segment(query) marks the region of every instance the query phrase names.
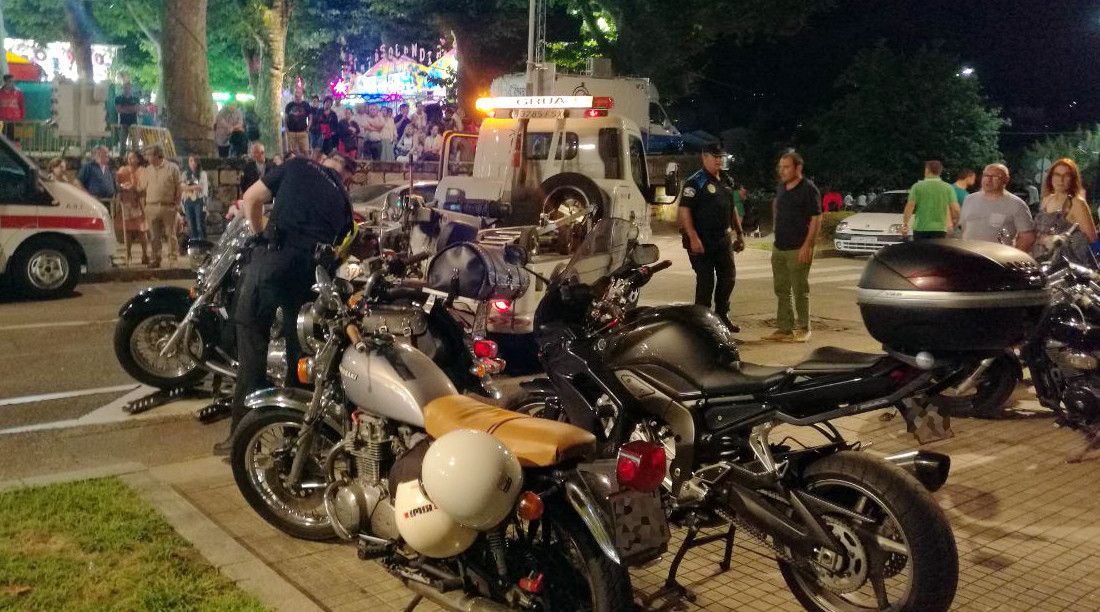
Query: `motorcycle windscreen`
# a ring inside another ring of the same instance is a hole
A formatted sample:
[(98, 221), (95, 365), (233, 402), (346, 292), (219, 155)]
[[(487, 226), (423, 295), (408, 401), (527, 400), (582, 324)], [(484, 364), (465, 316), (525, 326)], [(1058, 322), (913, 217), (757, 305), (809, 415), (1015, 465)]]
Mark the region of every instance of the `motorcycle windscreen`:
[(568, 263), (552, 280), (558, 283), (568, 280), (574, 280), (579, 283), (591, 285), (622, 267), (626, 259), (630, 243), (636, 238), (638, 230), (636, 224), (625, 219), (610, 218), (599, 221), (587, 234), (584, 241), (576, 250)]

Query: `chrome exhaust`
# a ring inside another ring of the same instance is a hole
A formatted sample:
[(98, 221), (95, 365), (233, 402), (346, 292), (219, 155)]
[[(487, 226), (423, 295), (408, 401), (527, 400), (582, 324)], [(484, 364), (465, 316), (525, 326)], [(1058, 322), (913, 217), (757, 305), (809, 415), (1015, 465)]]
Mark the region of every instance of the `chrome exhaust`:
[(949, 474), (951, 461), (949, 456), (945, 454), (923, 450), (915, 450), (889, 456), (884, 458), (888, 462), (903, 469), (912, 475), (930, 492), (934, 492), (940, 489), (947, 481)]
[(446, 609), (456, 612), (507, 612), (512, 609), (483, 597), (470, 595), (460, 590), (451, 591), (444, 593), (426, 584), (413, 580), (406, 580), (405, 585), (408, 589), (420, 596), (429, 600)]

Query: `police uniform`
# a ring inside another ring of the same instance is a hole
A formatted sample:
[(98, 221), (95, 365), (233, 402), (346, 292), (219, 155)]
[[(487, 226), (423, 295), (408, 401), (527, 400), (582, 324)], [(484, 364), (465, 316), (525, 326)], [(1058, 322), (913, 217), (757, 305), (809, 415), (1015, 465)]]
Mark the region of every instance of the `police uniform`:
[(684, 248), (689, 251), (689, 260), (696, 275), (695, 303), (709, 308), (713, 301), (715, 313), (724, 318), (728, 315), (730, 298), (735, 282), (735, 270), (730, 233), (735, 206), (735, 191), (731, 177), (722, 172), (716, 177), (701, 169), (686, 180), (681, 191), (679, 206), (690, 211), (693, 226), (704, 248), (704, 253), (696, 255), (690, 252), (690, 241), (685, 231), (682, 236)]
[(276, 308), (283, 307), (283, 336), (287, 342), (286, 358), (289, 364), (296, 364), (301, 352), (295, 328), (297, 314), (303, 304), (312, 299), (312, 287), (315, 277), (314, 251), (317, 244), (336, 245), (353, 231), (352, 207), (339, 172), (304, 158), (296, 157), (269, 171), (261, 180), (274, 195), (274, 204), (260, 244), (253, 249), (251, 260), (244, 270), (237, 294), (234, 315), (237, 335), (238, 371), (232, 407), (232, 431), (247, 412), (243, 401), (249, 393), (269, 386), (266, 376), (266, 355)]

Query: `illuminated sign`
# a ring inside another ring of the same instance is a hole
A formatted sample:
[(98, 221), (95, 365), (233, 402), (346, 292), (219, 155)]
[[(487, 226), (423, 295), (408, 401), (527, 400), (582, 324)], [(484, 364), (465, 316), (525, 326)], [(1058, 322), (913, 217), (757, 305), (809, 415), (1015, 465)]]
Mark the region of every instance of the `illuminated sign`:
[[(33, 40), (4, 38), (5, 51), (26, 58), (39, 66), (44, 70), (48, 81), (59, 77), (74, 81), (78, 80), (78, 68), (69, 42), (52, 42), (43, 44)], [(91, 44), (92, 58), (93, 81), (97, 83), (108, 81), (118, 47), (114, 45)]]
[(523, 97), (507, 97), (481, 98), (476, 101), (475, 105), (478, 110), (487, 111), (495, 109), (585, 109), (593, 107), (594, 98), (590, 96), (527, 96)]

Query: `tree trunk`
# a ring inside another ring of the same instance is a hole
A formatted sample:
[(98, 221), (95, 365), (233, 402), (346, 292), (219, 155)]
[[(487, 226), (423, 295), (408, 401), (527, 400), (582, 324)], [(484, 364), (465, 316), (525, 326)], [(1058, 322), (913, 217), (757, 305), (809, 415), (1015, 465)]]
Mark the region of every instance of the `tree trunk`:
[(207, 0), (165, 0), (161, 43), (165, 105), (168, 109), (166, 123), (181, 154), (214, 155), (212, 132), (214, 112), (208, 73), (206, 23)]
[(455, 35), (455, 48), (458, 59), (457, 90), (458, 103), (467, 119), (479, 122), (483, 119), (481, 112), (476, 110), (475, 105), (477, 98), (488, 94), (492, 80), (516, 67), (519, 57), (514, 51), (495, 43), (491, 38), (480, 34), (482, 23), (461, 23), (456, 20), (443, 22), (443, 31), (452, 31)]
[(74, 59), (77, 65), (79, 79), (83, 82), (91, 82), (92, 76), (92, 63), (91, 40), (92, 34), (88, 29), (89, 21), (88, 16), (91, 12), (86, 3), (66, 2), (65, 7), (65, 19), (66, 31), (71, 42)]
[(262, 10), (267, 52), (264, 56), (266, 67), (265, 75), (257, 102), (261, 136), (269, 155), (273, 155), (283, 150), (281, 139), (281, 93), (285, 68), (285, 47), (292, 0), (272, 0), (271, 7)]

